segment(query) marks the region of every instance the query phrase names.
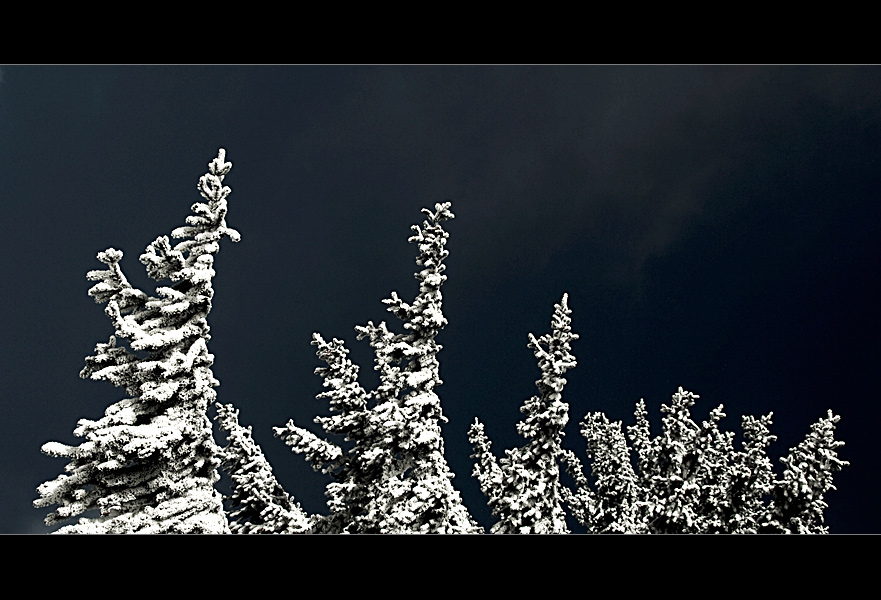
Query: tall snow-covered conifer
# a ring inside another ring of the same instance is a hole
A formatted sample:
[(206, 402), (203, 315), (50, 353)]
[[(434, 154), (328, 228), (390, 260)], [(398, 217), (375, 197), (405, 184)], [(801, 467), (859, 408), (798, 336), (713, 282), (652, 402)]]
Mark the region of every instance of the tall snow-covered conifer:
[(322, 394), (339, 414), (315, 419), (328, 433), (342, 435), (355, 443), (347, 452), (290, 422), (276, 431), (296, 452), (305, 454), (319, 468), (335, 476), (327, 491), (331, 514), (329, 530), (369, 533), (472, 533), (480, 531), (452, 484), (453, 475), (446, 462), (440, 422), (445, 420), (435, 387), (440, 385), (437, 334), (447, 323), (442, 311), (441, 287), (446, 279), (444, 260), (449, 252), (444, 248), (448, 235), (441, 223), (453, 217), (449, 203), (437, 203), (434, 211), (422, 209), (428, 217), (408, 240), (420, 248), (417, 264), (425, 268), (415, 274), (421, 285), (413, 304), (406, 303), (394, 291), (385, 302), (388, 311), (402, 321), (406, 333), (393, 334), (384, 322), (356, 327), (359, 339), (368, 338), (376, 353), (375, 368), (380, 374), (379, 388), (367, 394), (356, 381), (357, 369), (345, 356), (347, 352), (339, 339), (327, 344), (317, 333), (314, 338), (319, 355), (329, 366), (317, 369), (329, 390)]
[(562, 375), (577, 364), (571, 352), (571, 342), (579, 338), (571, 329), (571, 311), (567, 306), (568, 296), (564, 294), (560, 304), (556, 304), (551, 326), (552, 332), (537, 338), (530, 333), (528, 346), (534, 350), (542, 376), (535, 382), (540, 394), (527, 400), (520, 410), (528, 416), (517, 425), (518, 433), (529, 441), (525, 446), (505, 451), (506, 456), (499, 461), (491, 451), (491, 444), (485, 433), (483, 425), (477, 418), (469, 431), (469, 440), (474, 448), (476, 463), (473, 471), (493, 513), (499, 520), (491, 529), (491, 533), (568, 533), (562, 501), (559, 464), (563, 431), (568, 421), (568, 404), (562, 402), (562, 392), (567, 380)]
[(358, 367), (347, 358), (348, 351), (338, 338), (328, 342), (317, 333), (312, 337), (318, 356), (327, 366), (316, 369), (328, 389), (317, 397), (328, 399), (333, 415), (315, 418), (326, 432), (353, 442), (347, 450), (289, 422), (275, 431), (294, 451), (305, 455), (315, 469), (330, 473), (334, 479), (326, 488), (330, 516), (313, 516), (311, 531), (321, 533), (476, 533), (482, 531), (470, 515), (452, 484), (453, 475), (446, 462), (440, 422), (445, 421), (435, 387), (441, 384), (437, 355), (441, 347), (434, 339), (447, 322), (443, 314), (441, 288), (444, 281), (447, 233), (442, 226), (443, 221), (453, 218), (449, 203), (438, 203), (434, 211), (423, 209), (428, 218), (421, 227), (415, 224), (409, 241), (418, 243), (420, 254), (416, 263), (424, 268), (415, 275), (421, 285), (413, 304), (405, 303), (394, 291), (385, 302), (388, 311), (400, 319), (407, 333), (393, 334), (384, 322), (356, 327), (359, 339), (368, 338), (376, 354), (375, 367), (381, 374), (378, 389), (368, 393), (357, 381)]
[(119, 266), (123, 253), (110, 247), (97, 256), (108, 268), (89, 272), (87, 278), (98, 282), (88, 291), (97, 303), (107, 303), (105, 311), (116, 330), (107, 343), (99, 343), (80, 375), (84, 378), (103, 380), (125, 389), (130, 397), (111, 405), (99, 421), (81, 419), (73, 433), (85, 441), (75, 447), (51, 441), (41, 448), (49, 455), (70, 459), (63, 475), (39, 486), (35, 507), (58, 506), (46, 519), (47, 524), (65, 521), (89, 511), (99, 511), (96, 517), (81, 517), (77, 523), (60, 528), (59, 533), (225, 533), (229, 531), (220, 494), (214, 489), (220, 460), (205, 410), (217, 395), (212, 388), (218, 384), (211, 371), (213, 356), (208, 352), (209, 328), (206, 319), (211, 307), (214, 256), (224, 235), (237, 242), (240, 234), (226, 225), (227, 197), (231, 190), (222, 181), (232, 167), (221, 148), (197, 186), (205, 201), (194, 203), (186, 225), (173, 230), (170, 236), (184, 240), (172, 246), (167, 236), (158, 237), (139, 258), (154, 281), (171, 280), (169, 286), (158, 287), (155, 298), (130, 285)]

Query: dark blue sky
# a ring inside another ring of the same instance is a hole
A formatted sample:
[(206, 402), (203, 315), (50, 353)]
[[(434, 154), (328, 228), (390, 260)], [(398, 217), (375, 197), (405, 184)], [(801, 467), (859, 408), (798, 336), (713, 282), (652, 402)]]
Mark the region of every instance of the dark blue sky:
[(548, 332), (554, 303), (569, 292), (578, 366), (567, 375), (570, 421), (565, 446), (585, 455), (577, 423), (594, 409), (631, 425), (636, 401), (645, 398), (658, 433), (660, 406), (681, 386), (702, 396), (693, 413), (699, 421), (721, 402), (726, 410), (723, 428), (740, 432), (740, 415), (774, 412), (775, 462), (830, 408), (842, 417), (837, 433), (851, 466), (836, 475), (826, 514), (832, 533), (879, 533), (876, 381), (880, 324), (876, 306), (881, 227), (881, 67), (861, 66), (35, 66), (0, 66), (0, 196), (4, 210), (0, 251), (3, 282), (2, 407), (0, 533), (42, 533), (45, 511), (31, 508), (36, 486), (62, 472), (65, 461), (44, 456), (38, 448), (49, 439), (73, 444), (77, 419), (96, 418), (125, 391), (77, 377), (87, 355), (113, 332), (104, 311), (87, 296), (86, 271), (101, 267), (94, 254), (110, 246), (124, 250), (123, 269), (133, 284), (152, 293), (155, 288), (137, 259), (149, 242), (181, 225), (198, 196), (196, 182), (221, 146), (232, 163), (228, 223), (243, 235), (240, 244), (225, 243), (216, 259), (215, 299), (210, 321), (219, 400), (237, 405), (285, 487), (310, 512), (324, 512), (324, 479), (271, 433), (290, 418), (305, 427), (328, 407), (314, 396), (322, 391), (311, 333), (345, 339), (368, 387), (376, 380), (370, 346), (355, 339), (354, 325), (385, 320), (401, 331), (381, 301), (395, 289), (408, 302), (417, 293), (415, 247), (405, 242), (424, 205), (452, 201), (444, 311), (450, 323), (439, 337), (447, 457), (467, 506), (485, 527), (494, 522), (472, 476), (466, 430), (476, 415), (485, 423), (497, 453), (521, 443), (514, 428), (539, 373), (526, 336)]

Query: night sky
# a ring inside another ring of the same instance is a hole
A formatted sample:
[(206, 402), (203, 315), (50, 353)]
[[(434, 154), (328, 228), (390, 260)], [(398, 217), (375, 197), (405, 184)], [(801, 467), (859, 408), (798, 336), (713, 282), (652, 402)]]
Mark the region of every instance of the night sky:
[(526, 336), (548, 332), (554, 304), (569, 293), (578, 366), (566, 375), (570, 420), (564, 444), (584, 459), (585, 445), (577, 426), (589, 410), (632, 425), (635, 402), (644, 397), (658, 434), (662, 405), (680, 386), (701, 396), (692, 414), (700, 422), (720, 403), (726, 408), (721, 428), (740, 433), (740, 415), (774, 413), (772, 456), (775, 464), (830, 409), (842, 416), (836, 434), (849, 467), (835, 476), (825, 520), (833, 533), (880, 533), (877, 369), (881, 320), (876, 306), (881, 243), (881, 66), (50, 66), (0, 66), (0, 199), (2, 203), (2, 404), (0, 533), (44, 533), (46, 509), (32, 509), (38, 485), (61, 474), (67, 461), (42, 455), (40, 445), (51, 440), (78, 445), (72, 433), (79, 418), (97, 419), (125, 390), (77, 377), (87, 355), (114, 332), (102, 308), (87, 296), (86, 271), (103, 267), (94, 256), (110, 246), (125, 251), (122, 268), (134, 286), (156, 294), (138, 257), (154, 239), (181, 225), (199, 197), (195, 184), (222, 146), (231, 162), (228, 224), (243, 235), (238, 245), (225, 239), (216, 258), (210, 344), (219, 401), (236, 404), (287, 491), (309, 512), (327, 512), (323, 494), (326, 479), (271, 433), (290, 419), (321, 434), (312, 417), (327, 414), (311, 333), (345, 339), (368, 390), (378, 381), (368, 341), (356, 341), (355, 325), (386, 320), (396, 333), (403, 330), (381, 301), (395, 290), (408, 302), (417, 294), (415, 245), (406, 243), (422, 207), (452, 201), (443, 310), (450, 324), (439, 334), (446, 455), (467, 507), (482, 526), (495, 523), (474, 478), (466, 432), (476, 416), (483, 420), (496, 453), (523, 443), (514, 430), (522, 402), (534, 393), (539, 371)]

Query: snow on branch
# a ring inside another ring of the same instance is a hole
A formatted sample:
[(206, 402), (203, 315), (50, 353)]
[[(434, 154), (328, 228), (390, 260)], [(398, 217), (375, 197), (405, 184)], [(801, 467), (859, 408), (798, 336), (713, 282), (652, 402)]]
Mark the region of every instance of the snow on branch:
[(233, 489), (228, 514), (232, 533), (303, 533), (311, 527), (307, 515), (277, 481), (260, 448), (252, 438), (251, 427), (242, 427), (238, 420), (239, 411), (232, 406), (218, 403), (216, 420), (227, 433), (228, 445), (222, 449), (221, 454), (224, 469), (231, 475)]

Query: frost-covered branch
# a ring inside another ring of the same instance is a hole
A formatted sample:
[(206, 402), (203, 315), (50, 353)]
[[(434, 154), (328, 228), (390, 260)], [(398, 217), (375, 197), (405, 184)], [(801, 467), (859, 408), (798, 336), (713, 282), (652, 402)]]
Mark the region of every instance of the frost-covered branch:
[(224, 405), (217, 403), (217, 421), (227, 433), (228, 445), (222, 449), (221, 456), (224, 468), (232, 480), (232, 491), (228, 516), (231, 532), (236, 533), (301, 533), (309, 531), (311, 527), (308, 517), (302, 509), (277, 481), (259, 446), (253, 440), (250, 427), (242, 427), (238, 420), (239, 411), (231, 405)]

